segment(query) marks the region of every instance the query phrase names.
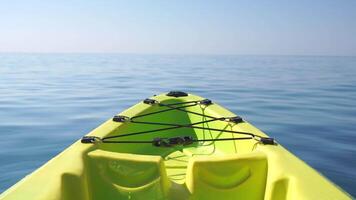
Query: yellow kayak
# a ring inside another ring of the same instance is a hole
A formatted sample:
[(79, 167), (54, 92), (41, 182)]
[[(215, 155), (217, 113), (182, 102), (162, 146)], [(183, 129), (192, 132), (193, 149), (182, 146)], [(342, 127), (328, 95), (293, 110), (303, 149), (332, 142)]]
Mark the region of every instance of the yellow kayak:
[(27, 176), (0, 195), (0, 200), (98, 200), (121, 199), (256, 199), (274, 200), (307, 199), (335, 200), (352, 199), (352, 197), (284, 148), (274, 139), (268, 136), (242, 118), (222, 107), (215, 102), (198, 96), (177, 91), (151, 97), (126, 110), (110, 119), (73, 144), (61, 153)]

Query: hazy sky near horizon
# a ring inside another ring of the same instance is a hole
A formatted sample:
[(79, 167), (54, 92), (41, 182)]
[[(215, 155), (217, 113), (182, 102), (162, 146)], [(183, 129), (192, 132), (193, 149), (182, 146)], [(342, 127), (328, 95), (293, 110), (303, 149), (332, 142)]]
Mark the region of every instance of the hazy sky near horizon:
[(35, 0), (0, 0), (0, 52), (88, 52), (170, 54), (225, 54), (310, 55), (349, 55), (356, 56), (356, 1), (352, 0), (301, 0), (295, 1), (281, 0), (269, 1), (265, 0), (253, 1), (221, 0), (217, 1), (201, 0), (178, 0), (174, 1), (166, 0), (129, 0), (125, 1), (117, 0), (75, 0), (59, 1), (49, 0), (45, 1)]

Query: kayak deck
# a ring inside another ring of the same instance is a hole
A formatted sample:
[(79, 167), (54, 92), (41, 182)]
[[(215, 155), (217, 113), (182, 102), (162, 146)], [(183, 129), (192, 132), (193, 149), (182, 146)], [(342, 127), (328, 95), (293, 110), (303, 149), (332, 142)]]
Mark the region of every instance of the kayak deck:
[[(117, 118), (111, 119), (89, 133), (89, 137), (96, 138), (89, 144), (84, 144), (78, 141), (50, 161), (4, 193), (0, 195), (0, 199), (80, 199), (84, 200), (105, 199), (279, 199), (351, 199), (351, 197), (285, 149), (279, 144), (268, 144), (261, 141), (266, 135), (246, 121), (233, 122), (227, 119), (237, 116), (215, 103), (210, 104), (192, 103), (186, 102), (201, 102), (203, 98), (191, 94), (180, 97), (173, 97), (162, 94), (151, 98), (159, 103), (142, 102), (119, 114), (128, 118)], [(168, 138), (179, 138), (179, 143), (173, 142)], [(189, 139), (181, 144), (183, 137)], [(161, 105), (172, 105), (178, 110), (171, 107)], [(164, 144), (171, 141), (173, 144)], [(158, 138), (161, 143), (156, 143)]]
[[(120, 137), (118, 141), (140, 141), (145, 140), (149, 141), (154, 138), (163, 137), (189, 136), (203, 140), (227, 138), (237, 138), (243, 136), (235, 133), (226, 133), (225, 130), (236, 131), (243, 131), (243, 125), (235, 123), (230, 123), (223, 120), (210, 121), (209, 116), (220, 117), (215, 113), (211, 113), (205, 109), (208, 106), (200, 105), (184, 108), (184, 110), (179, 110), (173, 109), (163, 113), (160, 113), (168, 108), (154, 105), (139, 115), (144, 115), (152, 113), (160, 112), (158, 118), (156, 115), (144, 116), (134, 120), (133, 122), (144, 122), (170, 124), (195, 124), (206, 121), (210, 122), (198, 124), (203, 129), (197, 129), (186, 127), (182, 127), (156, 132), (150, 132), (142, 134), (125, 137)], [(171, 180), (178, 183), (184, 183), (185, 179), (185, 172), (190, 158), (197, 156), (204, 156), (223, 155), (243, 153), (247, 151), (251, 151), (253, 146), (259, 142), (254, 140), (246, 141), (234, 141), (205, 141), (185, 146), (157, 147), (150, 144), (102, 144), (99, 148), (104, 150), (122, 153), (131, 153), (143, 155), (158, 155), (163, 158), (168, 175)], [(129, 121), (112, 133), (107, 136), (129, 134), (149, 130), (165, 129), (167, 125), (145, 124), (140, 123), (136, 124)], [(184, 105), (180, 98), (162, 102), (167, 105), (180, 103)], [(220, 131), (213, 131), (208, 129), (216, 129)], [(206, 116), (195, 115), (195, 113), (201, 114)], [(188, 113), (184, 111), (192, 112), (193, 114)], [(230, 117), (235, 116), (233, 113)], [(179, 106), (174, 107), (179, 108)]]

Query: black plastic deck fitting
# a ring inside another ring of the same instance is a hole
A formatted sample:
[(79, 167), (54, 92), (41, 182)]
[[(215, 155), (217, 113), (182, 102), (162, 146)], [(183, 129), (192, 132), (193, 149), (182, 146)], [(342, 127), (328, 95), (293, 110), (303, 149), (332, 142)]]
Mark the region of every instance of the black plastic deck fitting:
[(276, 143), (274, 139), (275, 138), (265, 137), (261, 137), (260, 140), (261, 143), (264, 144), (271, 145), (275, 145)]
[(143, 102), (146, 104), (153, 105), (158, 103), (158, 101), (153, 99), (146, 98)]
[(129, 121), (130, 118), (126, 116), (118, 115), (117, 115), (113, 117), (113, 121), (116, 122), (124, 122)]
[(194, 141), (192, 137), (190, 136), (184, 136), (180, 137), (164, 138), (154, 138), (152, 142), (153, 145), (157, 147), (171, 147), (179, 145), (183, 145), (183, 146), (192, 144)]
[(239, 123), (243, 122), (243, 119), (239, 116), (234, 116), (236, 117), (232, 117), (228, 118), (228, 121), (238, 124), (236, 123)]
[(89, 144), (87, 143), (94, 143), (101, 140), (99, 139), (101, 138), (94, 136), (84, 136), (83, 138), (82, 136), (81, 143)]
[(168, 95), (166, 96), (179, 97), (183, 97), (188, 96), (188, 94), (184, 92), (180, 91), (171, 91), (165, 95)]
[(203, 105), (207, 105), (205, 106), (210, 105), (213, 103), (210, 99), (209, 99), (203, 99), (205, 100), (201, 100), (199, 103)]

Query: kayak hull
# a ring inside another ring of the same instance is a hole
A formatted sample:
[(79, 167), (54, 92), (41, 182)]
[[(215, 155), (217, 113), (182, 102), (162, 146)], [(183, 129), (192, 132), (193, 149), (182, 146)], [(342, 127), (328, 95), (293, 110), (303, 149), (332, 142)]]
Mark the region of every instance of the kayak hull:
[[(257, 140), (268, 136), (245, 120), (239, 123), (235, 123), (224, 120), (217, 120), (199, 124), (194, 127), (181, 127), (111, 139), (107, 141), (149, 141), (155, 138), (190, 137), (196, 140), (213, 140), (197, 142), (185, 145), (157, 146), (147, 143), (138, 144), (132, 143), (109, 143), (99, 142), (84, 144), (79, 140), (55, 157), (0, 195), (0, 199), (4, 200), (15, 199), (51, 199), (55, 200), (64, 199), (161, 199), (214, 199), (218, 198), (227, 199), (351, 199), (352, 197), (291, 153), (279, 144), (264, 144)], [(209, 120), (209, 115), (218, 118), (228, 118), (237, 116), (214, 102), (210, 104), (199, 104), (162, 112), (168, 107), (141, 102), (119, 114), (132, 119), (136, 116), (147, 115), (136, 119), (137, 122), (165, 123), (160, 125), (152, 124), (133, 123), (129, 121), (118, 122), (110, 119), (92, 131), (87, 135), (101, 138), (167, 128), (167, 124), (174, 124), (187, 125)], [(176, 97), (163, 94), (150, 98), (163, 104), (172, 105), (176, 108), (186, 105), (185, 102), (200, 102), (203, 98), (192, 94)], [(235, 132), (250, 133), (256, 136), (252, 139), (236, 139), (251, 135), (237, 134)], [(217, 141), (212, 141), (221, 138), (232, 138), (237, 140)], [(158, 114), (145, 115), (154, 112)]]

